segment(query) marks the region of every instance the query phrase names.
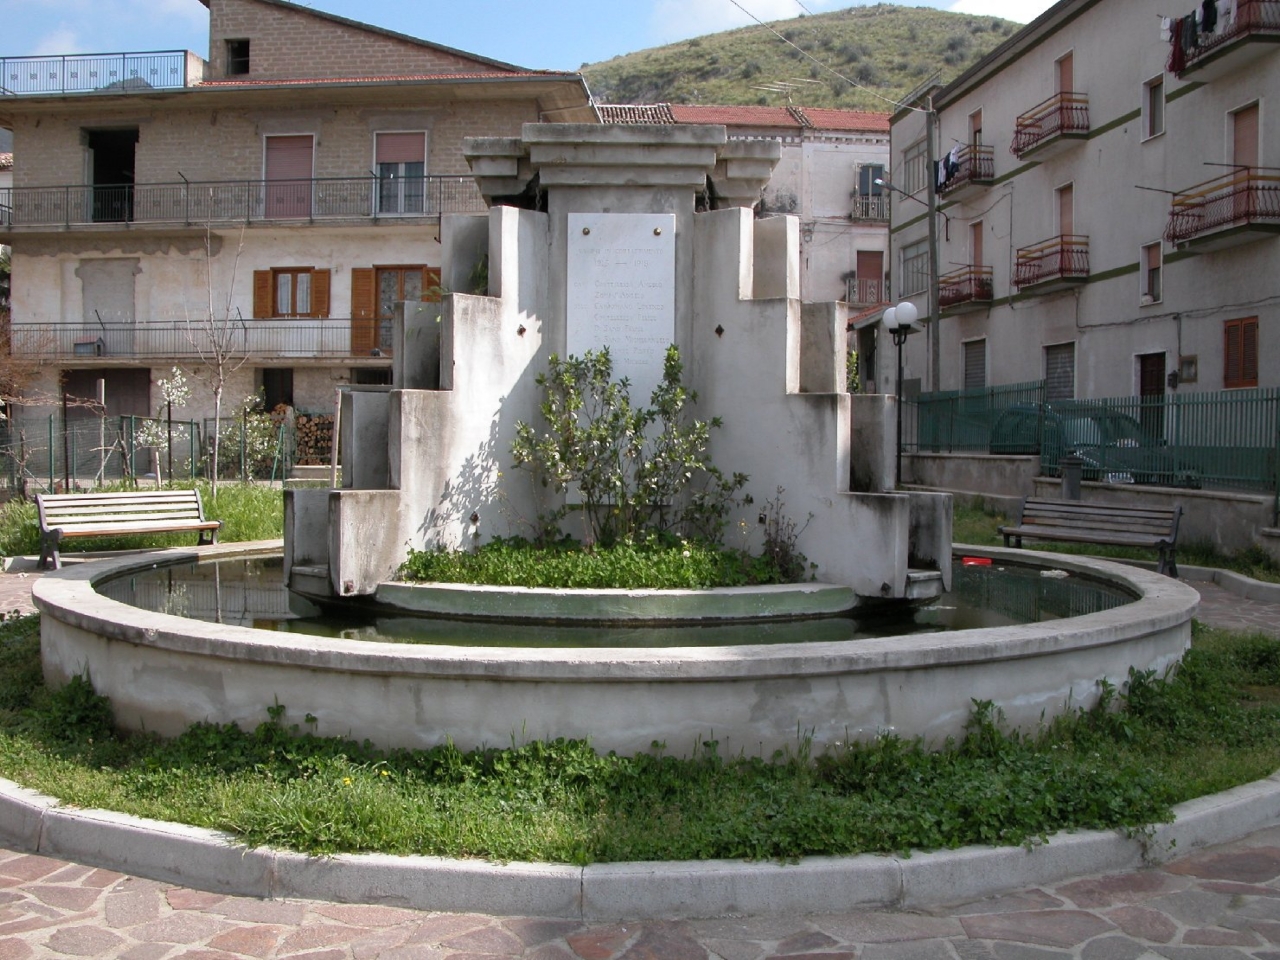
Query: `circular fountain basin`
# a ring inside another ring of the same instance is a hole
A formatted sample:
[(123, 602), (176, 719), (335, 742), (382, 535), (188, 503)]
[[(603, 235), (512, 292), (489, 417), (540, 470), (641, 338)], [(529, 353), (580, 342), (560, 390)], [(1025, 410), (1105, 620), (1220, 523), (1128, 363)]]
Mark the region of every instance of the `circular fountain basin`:
[(720, 751), (768, 755), (809, 738), (816, 749), (888, 730), (933, 742), (961, 734), (974, 700), (991, 700), (1011, 724), (1026, 728), (1096, 700), (1102, 678), (1122, 683), (1131, 669), (1165, 671), (1187, 648), (1199, 594), (1182, 583), (1151, 572), (1102, 561), (996, 548), (965, 548), (966, 554), (990, 556), (998, 563), (1039, 564), (1108, 581), (1137, 597), (1133, 603), (1085, 616), (1022, 625), (861, 640), (704, 647), (622, 648), (532, 648), (417, 645), (322, 638), (191, 620), (134, 608), (96, 593), (94, 583), (166, 563), (278, 552), (278, 542), (175, 550), (69, 567), (39, 579), (32, 592), (42, 615), (42, 655), (46, 680), (55, 685), (87, 670), (96, 690), (111, 698), (120, 725), (173, 736), (198, 720), (256, 726), (274, 703), (286, 705), (286, 722), (316, 717), (309, 729), (323, 735), (347, 736), (387, 746), (428, 747), (450, 738), (463, 749), (556, 737), (589, 738), (599, 751), (640, 752), (659, 740), (673, 753), (689, 753), (700, 740), (717, 740)]

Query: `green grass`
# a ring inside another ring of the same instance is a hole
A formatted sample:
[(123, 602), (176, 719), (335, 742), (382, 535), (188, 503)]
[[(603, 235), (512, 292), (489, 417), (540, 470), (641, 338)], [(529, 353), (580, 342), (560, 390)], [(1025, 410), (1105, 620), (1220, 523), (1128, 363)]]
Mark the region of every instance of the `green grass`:
[[(1177, 556), (1179, 564), (1230, 570), (1261, 581), (1280, 582), (1280, 567), (1263, 550), (1255, 547), (1232, 555), (1223, 555), (1206, 542), (1178, 543)], [(956, 504), (953, 515), (953, 542), (978, 546), (1002, 546), (1004, 541), (997, 531), (999, 525), (1012, 523), (1011, 519), (980, 504), (963, 506)], [(1023, 545), (1028, 549), (1076, 555), (1087, 555), (1123, 560), (1154, 560), (1156, 551), (1103, 545), (1026, 540)]]
[[(622, 541), (607, 547), (598, 545), (591, 547), (567, 538), (547, 544), (537, 544), (519, 537), (494, 539), (472, 551), (422, 551), (413, 549), (399, 573), (403, 579), (415, 582), (477, 583), (498, 586), (604, 589), (707, 589), (716, 587), (793, 582), (776, 559), (698, 542), (656, 537), (643, 543)], [(805, 571), (804, 558), (795, 554), (791, 569)]]
[[(220, 543), (281, 538), (283, 531), (283, 496), (280, 489), (256, 484), (219, 483), (216, 503), (206, 482), (194, 484), (200, 491), (207, 518), (222, 520), (219, 536)], [(37, 555), (40, 549), (36, 506), (34, 501), (12, 500), (0, 507), (0, 556)], [(59, 550), (63, 555), (92, 551), (191, 546), (195, 539), (192, 533), (158, 534), (127, 537), (84, 538), (66, 541)]]
[(81, 678), (52, 693), (41, 685), (36, 617), (0, 624), (0, 775), (71, 803), (226, 830), (250, 844), (268, 843), (320, 854), (367, 851), (575, 863), (706, 858), (774, 858), (956, 847), (967, 843), (1025, 844), (1060, 829), (1117, 827), (1137, 830), (1168, 819), (1176, 802), (1269, 775), (1280, 766), (1280, 641), (1198, 628), (1182, 668), (1168, 679), (1140, 673), (1129, 678), (1124, 691), (1108, 689), (1105, 708), (1075, 714), (1024, 735), (1006, 733), (990, 704), (976, 704), (966, 737), (933, 751), (919, 742), (886, 736), (867, 744), (851, 743), (811, 758), (803, 741), (790, 754), (771, 757), (721, 756), (713, 741), (699, 744), (691, 757), (676, 757), (660, 747), (632, 758), (598, 754), (587, 742), (561, 740), (466, 752), (446, 744), (427, 750), (380, 751), (368, 744), (308, 735), (309, 717), (293, 717), (283, 705), (264, 706), (264, 722), (253, 731), (201, 723), (173, 740), (113, 733), (109, 705)]

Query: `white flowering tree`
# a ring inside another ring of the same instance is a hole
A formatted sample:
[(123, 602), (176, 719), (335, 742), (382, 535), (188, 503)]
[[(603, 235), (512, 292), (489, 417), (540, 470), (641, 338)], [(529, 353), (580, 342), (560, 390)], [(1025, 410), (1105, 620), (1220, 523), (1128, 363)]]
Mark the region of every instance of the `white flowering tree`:
[[(171, 378), (159, 380), (157, 384), (165, 410), (165, 421), (146, 420), (137, 435), (138, 442), (157, 451), (157, 457), (162, 452), (166, 454), (167, 466), (167, 482), (171, 487), (173, 482), (173, 410), (175, 406), (183, 408), (191, 398), (191, 390), (180, 369), (173, 367)], [(157, 474), (159, 470), (157, 462)]]

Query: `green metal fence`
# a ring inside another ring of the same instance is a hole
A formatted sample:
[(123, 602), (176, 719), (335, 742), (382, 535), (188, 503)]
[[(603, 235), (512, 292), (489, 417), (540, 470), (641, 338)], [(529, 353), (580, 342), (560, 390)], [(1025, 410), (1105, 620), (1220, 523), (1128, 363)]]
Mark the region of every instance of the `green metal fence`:
[(1173, 392), (1157, 397), (1130, 397), (1044, 402), (1044, 381), (987, 388), (983, 390), (928, 393), (905, 405), (902, 444), (907, 451), (1040, 455), (1042, 475), (1058, 476), (1060, 457), (1072, 452), (1084, 460), (1085, 479), (1266, 492), (1280, 499), (1280, 388), (1264, 388), (1210, 392)]
[[(294, 445), (292, 432), (287, 422), (277, 422), (268, 416), (260, 414), (245, 414), (216, 421), (218, 428), (218, 479), (259, 480), (281, 480), (288, 475), (294, 461)], [(206, 418), (203, 423), (206, 444), (204, 454), (207, 462), (213, 456), (212, 439), (215, 422), (212, 418)]]
[(199, 464), (200, 444), (198, 426), (194, 421), (175, 421), (172, 425), (172, 445), (149, 445), (146, 441), (149, 430), (152, 438), (169, 436), (170, 425), (162, 421), (133, 417), (67, 417), (58, 414), (21, 416), (0, 422), (0, 486), (7, 495), (24, 495), (30, 492), (73, 489), (155, 476), (158, 470), (162, 478), (186, 479), (193, 477)]
[[(213, 421), (173, 420), (132, 416), (108, 417), (71, 416), (55, 413), (44, 415), (22, 415), (0, 422), (0, 499), (46, 491), (73, 490), (139, 480), (162, 483), (208, 477)], [(283, 480), (293, 465), (294, 442), (291, 424), (260, 416), (223, 419), (220, 426), (219, 478), (231, 480)]]
[(903, 435), (903, 450), (922, 452), (967, 452), (988, 453), (993, 425), (1004, 411), (1013, 406), (1034, 406), (1043, 403), (1045, 398), (1045, 381), (1033, 381), (992, 387), (981, 390), (945, 391), (921, 395), (904, 410)]

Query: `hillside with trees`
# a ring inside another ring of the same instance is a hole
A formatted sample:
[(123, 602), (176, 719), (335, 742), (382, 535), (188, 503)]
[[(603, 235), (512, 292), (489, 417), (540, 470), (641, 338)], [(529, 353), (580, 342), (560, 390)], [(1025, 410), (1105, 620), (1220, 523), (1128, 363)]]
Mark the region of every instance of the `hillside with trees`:
[[(596, 99), (605, 103), (657, 103), (749, 105), (786, 105), (789, 101), (807, 106), (891, 111), (893, 102), (939, 71), (943, 82), (954, 77), (1012, 35), (1020, 25), (1002, 19), (880, 3), (726, 31), (628, 54), (581, 68)], [(783, 90), (761, 89), (781, 85)]]

